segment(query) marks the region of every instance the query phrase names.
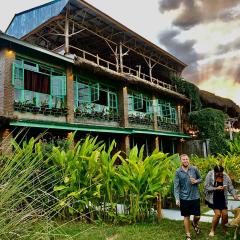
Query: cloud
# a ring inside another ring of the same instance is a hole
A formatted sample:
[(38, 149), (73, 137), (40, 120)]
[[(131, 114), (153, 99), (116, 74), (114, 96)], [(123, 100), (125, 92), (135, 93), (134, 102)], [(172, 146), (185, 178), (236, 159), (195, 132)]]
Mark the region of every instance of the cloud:
[(177, 17), (173, 21), (173, 25), (174, 25), (182, 29), (186, 30), (195, 26), (201, 23), (205, 23), (210, 22), (214, 20), (219, 19), (223, 21), (229, 21), (238, 17), (239, 15), (239, 0), (180, 0), (160, 0), (159, 5), (160, 10), (163, 14), (167, 11), (174, 10), (181, 8), (181, 11)]
[(189, 40), (182, 42), (177, 39), (177, 38), (181, 31), (177, 29), (171, 29), (169, 30), (163, 31), (163, 32), (159, 34), (159, 39), (160, 43), (164, 45), (170, 53), (174, 55), (178, 58), (184, 62), (188, 64), (195, 63), (200, 59), (204, 57), (202, 54), (199, 54), (195, 51), (194, 46), (196, 42), (196, 40)]
[(236, 6), (235, 6), (232, 8), (224, 10), (219, 14), (219, 17), (222, 21), (227, 22), (237, 19), (239, 19), (240, 15), (240, 4)]
[(220, 55), (218, 54), (223, 54), (231, 51), (238, 50), (240, 49), (240, 37), (231, 42), (226, 44), (222, 44), (218, 46), (218, 49), (216, 53), (216, 54)]
[(177, 7), (178, 9), (181, 3), (181, 1), (173, 0), (168, 0), (166, 1), (160, 1), (160, 10), (163, 14), (166, 11), (173, 10), (177, 9)]

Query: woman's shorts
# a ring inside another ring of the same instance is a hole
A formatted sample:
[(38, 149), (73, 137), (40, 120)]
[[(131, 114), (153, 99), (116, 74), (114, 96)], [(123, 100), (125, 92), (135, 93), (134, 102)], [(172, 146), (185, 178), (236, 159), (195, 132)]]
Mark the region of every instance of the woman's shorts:
[(192, 215), (196, 216), (200, 216), (201, 212), (200, 214), (200, 199), (192, 200), (184, 200), (180, 199), (180, 206), (181, 216), (185, 216), (186, 217)]

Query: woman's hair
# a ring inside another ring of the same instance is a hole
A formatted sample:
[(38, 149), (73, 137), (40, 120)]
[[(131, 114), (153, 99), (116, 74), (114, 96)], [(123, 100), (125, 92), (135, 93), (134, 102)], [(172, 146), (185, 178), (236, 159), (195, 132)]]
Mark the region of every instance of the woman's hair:
[(217, 173), (225, 171), (224, 170), (223, 166), (216, 165), (214, 168), (214, 172)]

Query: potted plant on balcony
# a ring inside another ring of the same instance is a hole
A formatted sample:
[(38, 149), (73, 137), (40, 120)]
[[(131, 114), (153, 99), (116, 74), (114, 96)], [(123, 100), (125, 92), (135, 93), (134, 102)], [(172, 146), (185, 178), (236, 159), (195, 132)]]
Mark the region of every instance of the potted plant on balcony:
[(15, 99), (14, 104), (14, 110), (19, 111), (21, 110), (22, 106), (22, 102), (20, 101), (16, 101)]
[(68, 108), (67, 108), (65, 99), (61, 99), (60, 101), (61, 101), (60, 107), (61, 111), (61, 113), (64, 117), (65, 116), (68, 114)]
[(56, 98), (55, 103), (51, 110), (53, 115), (56, 116), (58, 116), (62, 114), (62, 113), (61, 104), (59, 109), (59, 101), (61, 100), (57, 99)]
[(32, 112), (35, 113), (39, 113), (39, 109), (40, 109), (37, 105), (37, 101), (35, 96), (33, 99), (33, 101)]
[(47, 100), (43, 100), (42, 102), (41, 100), (41, 104), (40, 109), (41, 113), (46, 114), (46, 115), (51, 113), (51, 109), (49, 107), (48, 101)]
[(31, 112), (32, 112), (32, 110), (34, 106), (33, 102), (29, 100), (24, 100), (26, 101), (22, 102), (22, 109), (21, 109), (24, 113), (24, 111)]

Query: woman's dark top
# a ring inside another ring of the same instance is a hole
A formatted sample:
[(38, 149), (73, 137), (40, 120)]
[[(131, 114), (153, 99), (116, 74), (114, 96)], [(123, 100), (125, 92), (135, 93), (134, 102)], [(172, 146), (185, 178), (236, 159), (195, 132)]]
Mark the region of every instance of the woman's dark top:
[[(208, 206), (213, 209), (224, 210), (222, 209), (227, 209), (226, 203), (225, 200), (224, 191), (222, 190), (215, 190), (213, 196), (213, 204), (209, 203)], [(222, 186), (223, 186), (223, 182), (215, 182), (215, 187)]]

